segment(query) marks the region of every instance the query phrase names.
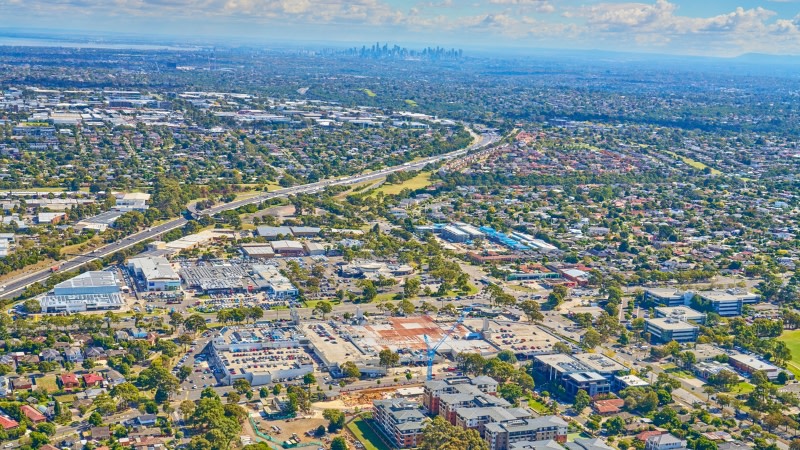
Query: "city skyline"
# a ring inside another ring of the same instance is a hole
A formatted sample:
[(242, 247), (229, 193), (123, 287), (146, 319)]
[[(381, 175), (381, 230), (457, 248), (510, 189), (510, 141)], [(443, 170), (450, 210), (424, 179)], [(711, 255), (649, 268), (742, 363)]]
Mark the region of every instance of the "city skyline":
[(790, 0), (741, 0), (735, 3), (721, 1), (693, 2), (686, 0), (659, 0), (643, 2), (613, 1), (484, 0), (476, 1), (324, 0), (260, 1), (248, 0), (150, 0), (103, 2), (88, 0), (33, 1), (2, 0), (0, 26), (7, 30), (47, 30), (77, 34), (103, 35), (120, 33), (160, 39), (262, 44), (281, 42), (308, 42), (337, 44), (362, 43), (374, 41), (455, 46), (471, 49), (508, 49), (514, 51), (540, 48), (579, 49), (729, 57), (749, 53), (800, 55), (800, 3)]

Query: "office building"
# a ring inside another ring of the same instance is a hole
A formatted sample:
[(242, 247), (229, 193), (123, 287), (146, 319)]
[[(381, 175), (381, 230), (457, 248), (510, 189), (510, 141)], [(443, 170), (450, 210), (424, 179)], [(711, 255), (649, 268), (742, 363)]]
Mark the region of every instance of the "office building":
[(706, 314), (695, 310), (685, 306), (680, 306), (676, 307), (655, 307), (655, 318), (673, 318), (698, 324), (704, 324), (706, 320)]
[(644, 332), (650, 334), (652, 343), (667, 343), (674, 340), (680, 343), (689, 342), (695, 342), (699, 334), (699, 327), (675, 318), (653, 318), (645, 320)]
[(697, 295), (705, 302), (709, 303), (712, 311), (723, 317), (727, 317), (738, 316), (742, 314), (743, 306), (749, 304), (754, 304), (760, 301), (760, 294), (751, 293), (738, 289), (729, 289), (722, 291), (718, 290), (716, 291), (698, 292)]
[(660, 305), (669, 307), (684, 306), (689, 304), (693, 295), (691, 292), (682, 292), (674, 289), (664, 288), (652, 288), (645, 290), (645, 299)]

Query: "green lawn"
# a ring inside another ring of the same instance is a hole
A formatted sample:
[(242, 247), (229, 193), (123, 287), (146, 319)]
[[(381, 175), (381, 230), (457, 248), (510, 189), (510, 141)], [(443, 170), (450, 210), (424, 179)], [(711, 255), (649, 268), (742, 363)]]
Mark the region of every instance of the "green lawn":
[(40, 378), (36, 378), (36, 387), (46, 390), (48, 392), (54, 392), (58, 390), (56, 379), (56, 375), (52, 374), (53, 375), (47, 375)]
[(424, 188), (431, 184), (430, 178), (432, 173), (428, 172), (421, 172), (414, 177), (399, 184), (385, 184), (376, 190), (372, 195), (377, 195), (377, 192), (381, 192), (385, 195), (397, 195), (404, 189), (416, 190)]
[(529, 399), (528, 402), (528, 406), (535, 411), (541, 414), (549, 414), (549, 408), (538, 400), (534, 399)]
[(369, 97), (376, 97), (377, 95), (372, 90), (368, 89), (363, 89), (362, 91)]
[(63, 404), (70, 404), (76, 400), (78, 396), (71, 394), (63, 394), (65, 395), (55, 396), (53, 397), (58, 401)]
[(413, 107), (417, 107), (418, 105), (416, 101), (410, 99), (406, 99), (405, 102), (408, 106)]
[(731, 391), (732, 393), (741, 394), (748, 394), (754, 390), (755, 386), (747, 382), (743, 381), (734, 386), (732, 390)]
[(337, 305), (341, 303), (337, 300), (333, 299), (330, 299), (326, 300), (307, 300), (303, 302), (306, 308), (310, 308), (313, 309), (319, 302), (323, 301), (327, 301), (333, 305)]
[[(791, 331), (785, 331), (782, 335), (778, 337), (778, 340), (784, 342), (791, 352), (792, 354), (792, 361), (798, 364), (794, 369), (800, 369), (800, 330), (793, 330)], [(790, 370), (792, 370), (791, 365), (790, 366)]]
[(347, 424), (347, 428), (353, 433), (357, 440), (361, 442), (366, 450), (391, 450), (384, 442), (374, 429), (370, 427), (364, 419), (359, 417)]

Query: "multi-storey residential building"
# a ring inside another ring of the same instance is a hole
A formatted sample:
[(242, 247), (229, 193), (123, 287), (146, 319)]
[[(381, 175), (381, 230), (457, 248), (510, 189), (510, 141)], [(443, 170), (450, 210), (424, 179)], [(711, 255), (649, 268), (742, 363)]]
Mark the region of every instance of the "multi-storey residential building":
[(421, 442), (423, 429), (426, 422), (426, 417), (422, 412), (419, 404), (401, 399), (389, 399), (387, 400), (377, 400), (373, 402), (374, 409), (373, 414), (375, 420), (391, 444), (397, 448), (414, 448)]
[(557, 416), (546, 416), (532, 419), (523, 419), (498, 423), (490, 423), (485, 426), (485, 439), (489, 446), (489, 450), (508, 450), (511, 444), (523, 441), (538, 441), (551, 439), (562, 443), (566, 441), (567, 435), (567, 422)]
[(423, 405), (428, 412), (433, 415), (439, 414), (440, 410), (440, 397), (445, 394), (454, 394), (459, 393), (472, 395), (473, 397), (482, 394), (496, 395), (498, 383), (494, 379), (484, 376), (474, 378), (464, 377), (453, 377), (442, 380), (430, 380), (425, 383), (423, 394)]
[(482, 437), (485, 436), (485, 426), (490, 423), (499, 423), (530, 418), (532, 413), (522, 408), (505, 408), (497, 406), (489, 407), (469, 407), (459, 408), (456, 412), (456, 418), (455, 425), (464, 429), (473, 429), (479, 432)]

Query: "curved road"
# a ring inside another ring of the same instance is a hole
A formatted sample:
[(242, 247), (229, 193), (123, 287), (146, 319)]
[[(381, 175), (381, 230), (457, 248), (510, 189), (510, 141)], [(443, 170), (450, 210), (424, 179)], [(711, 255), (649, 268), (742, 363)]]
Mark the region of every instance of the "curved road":
[[(477, 135), (473, 133), (478, 141), (465, 148), (449, 153), (430, 157), (398, 166), (390, 167), (373, 172), (336, 179), (332, 179), (276, 190), (257, 197), (221, 204), (199, 212), (204, 215), (213, 215), (223, 211), (235, 209), (245, 205), (259, 203), (265, 200), (296, 194), (318, 192), (328, 186), (337, 185), (352, 185), (381, 178), (393, 172), (423, 169), (427, 164), (464, 156), (471, 152), (491, 145), (497, 142), (501, 137), (496, 134)], [(162, 234), (181, 227), (187, 223), (187, 219), (180, 217), (131, 235), (118, 241), (106, 245), (95, 250), (59, 263), (59, 272), (74, 270), (87, 263), (107, 256), (140, 243), (157, 237)], [(53, 273), (48, 269), (18, 277), (8, 282), (4, 291), (0, 294), (0, 298), (6, 299), (17, 295), (33, 283), (46, 281)]]

